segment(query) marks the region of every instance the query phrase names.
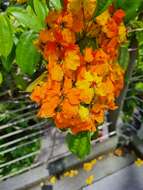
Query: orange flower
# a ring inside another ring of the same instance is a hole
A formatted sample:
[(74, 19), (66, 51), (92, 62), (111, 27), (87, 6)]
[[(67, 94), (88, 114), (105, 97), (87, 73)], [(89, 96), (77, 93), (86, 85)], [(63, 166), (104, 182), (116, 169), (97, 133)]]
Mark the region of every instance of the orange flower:
[(49, 41), (54, 42), (55, 40), (54, 34), (52, 30), (47, 30), (45, 29), (41, 31), (39, 37), (40, 42), (44, 43), (49, 42)]
[(41, 107), (38, 113), (38, 116), (43, 118), (47, 118), (52, 117), (55, 115), (55, 110), (58, 105), (60, 100), (58, 96), (54, 96), (50, 98), (50, 101), (44, 102)]
[(39, 104), (42, 98), (41, 95), (42, 97), (41, 91), (41, 87), (40, 86), (36, 86), (33, 91), (31, 95), (31, 99), (37, 103)]
[(112, 18), (110, 18), (105, 26), (104, 25), (102, 29), (105, 34), (106, 32), (107, 37), (110, 38), (117, 36), (118, 36), (118, 26), (114, 19)]
[(100, 124), (103, 123), (104, 119), (105, 106), (101, 104), (95, 104), (92, 108), (92, 110), (91, 111), (93, 120)]
[(62, 30), (63, 43), (64, 45), (64, 42), (68, 44), (73, 43), (75, 43), (75, 33), (74, 33), (70, 30), (65, 28), (65, 29)]
[(90, 104), (94, 96), (94, 92), (93, 88), (89, 88), (85, 90), (85, 89), (82, 90), (80, 96), (81, 103), (82, 102), (86, 104)]
[(49, 42), (45, 45), (43, 53), (45, 59), (48, 61), (49, 56), (52, 54), (52, 55), (56, 55), (56, 43), (54, 42)]
[(99, 50), (96, 50), (94, 54), (95, 54), (94, 57), (94, 59), (93, 64), (97, 64), (106, 63), (109, 61), (109, 56), (101, 49), (97, 49)]
[(72, 79), (67, 77), (65, 77), (64, 82), (64, 84), (63, 89), (65, 94), (69, 92), (68, 91), (72, 88)]
[(60, 15), (61, 13), (57, 11), (50, 11), (48, 14), (47, 18), (46, 16), (46, 25), (47, 23), (49, 27), (54, 27), (56, 22), (56, 21)]
[(63, 80), (63, 74), (64, 76), (62, 68), (61, 69), (60, 65), (56, 64), (57, 65), (54, 65), (53, 69), (52, 67), (50, 71), (51, 77), (52, 80), (61, 81)]
[(101, 64), (96, 64), (92, 66), (91, 66), (90, 70), (94, 73), (94, 72), (98, 75), (103, 77), (107, 75), (109, 72), (110, 65), (107, 63), (103, 63)]
[(114, 13), (113, 18), (118, 25), (122, 22), (124, 17), (125, 17), (125, 12), (121, 9), (119, 9)]
[(80, 103), (80, 96), (81, 90), (76, 88), (72, 88), (68, 91), (67, 95), (67, 99), (68, 98), (70, 103), (74, 105), (75, 103), (75, 105)]
[(73, 27), (73, 17), (72, 13), (66, 12), (62, 12), (57, 19), (56, 23), (62, 28), (60, 29), (65, 28), (67, 28), (72, 29)]
[(84, 58), (86, 62), (92, 62), (94, 58), (92, 52), (92, 48), (86, 48), (84, 52)]
[(90, 119), (87, 121), (81, 122), (80, 120), (76, 120), (75, 123), (71, 129), (74, 134), (76, 134), (83, 131), (91, 131), (95, 132), (96, 130), (96, 128), (94, 122)]
[(118, 41), (117, 37), (113, 37), (108, 43), (105, 48), (105, 51), (110, 55), (110, 59), (113, 59), (113, 61), (116, 57), (117, 59), (118, 53)]
[(83, 13), (81, 10), (79, 11), (78, 12), (73, 14), (73, 29), (71, 29), (75, 32), (81, 32), (83, 30), (84, 26), (84, 20)]
[(80, 65), (80, 57), (77, 52), (78, 51), (70, 51), (66, 52), (66, 53), (64, 61), (64, 64), (66, 68), (74, 71), (77, 70), (77, 69)]
[(67, 116), (67, 118), (71, 118), (76, 116), (78, 113), (78, 106), (76, 105), (72, 105), (70, 101), (67, 99), (65, 99), (62, 104), (62, 111), (65, 116)]

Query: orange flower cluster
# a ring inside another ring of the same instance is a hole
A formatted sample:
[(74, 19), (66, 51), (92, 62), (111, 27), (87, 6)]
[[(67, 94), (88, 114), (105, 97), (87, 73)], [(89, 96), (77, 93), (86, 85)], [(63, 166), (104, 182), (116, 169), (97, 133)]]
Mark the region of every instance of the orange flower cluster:
[[(39, 111), (38, 116), (44, 118), (53, 118), (57, 127), (61, 129), (70, 129), (75, 134), (76, 134), (82, 131), (95, 131), (97, 125), (101, 124), (104, 120), (105, 111), (116, 109), (115, 100), (123, 87), (124, 82), (124, 72), (117, 62), (118, 56), (118, 49), (121, 43), (126, 42), (126, 29), (123, 23), (123, 19), (125, 15), (122, 10), (118, 10), (114, 11), (113, 6), (94, 19), (92, 18), (96, 8), (96, 0), (66, 0), (64, 9), (61, 12), (51, 11), (46, 19), (47, 28), (41, 31), (39, 37), (37, 44), (44, 58), (47, 62), (47, 79), (35, 87), (32, 93), (31, 98), (41, 106)], [(83, 44), (85, 38), (91, 39), (96, 42), (96, 48), (94, 48), (88, 43), (84, 45)]]

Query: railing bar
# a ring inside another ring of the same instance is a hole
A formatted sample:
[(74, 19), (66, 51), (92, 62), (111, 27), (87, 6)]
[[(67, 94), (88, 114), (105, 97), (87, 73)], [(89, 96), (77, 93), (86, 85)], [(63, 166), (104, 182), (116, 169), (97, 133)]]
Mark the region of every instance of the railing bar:
[(105, 141), (107, 139), (104, 140), (104, 138), (110, 137), (116, 135), (116, 131), (113, 131), (109, 133), (100, 137), (93, 141), (93, 143), (101, 142), (99, 141), (102, 140), (102, 142)]
[(9, 114), (14, 113), (15, 113), (27, 110), (27, 109), (36, 108), (37, 108), (37, 105), (36, 104), (32, 104), (27, 106), (26, 107), (14, 110), (7, 110), (6, 113), (11, 113)]
[(27, 121), (31, 119), (34, 119), (36, 117), (34, 116), (29, 116), (29, 117), (21, 119), (22, 120), (10, 123), (0, 126), (0, 130), (5, 129), (14, 125), (18, 125), (16, 124), (21, 123)]
[(128, 48), (128, 51), (131, 52), (136, 51), (138, 49), (136, 48)]
[(39, 166), (43, 163), (41, 162), (37, 162), (39, 163), (33, 164), (30, 166), (22, 169), (18, 171), (14, 172), (10, 174), (0, 178), (0, 181), (4, 180), (16, 175), (24, 172)]
[[(0, 140), (4, 139), (11, 136), (18, 134), (22, 132), (30, 130), (34, 128), (36, 128), (40, 126), (42, 127), (47, 123), (47, 121), (43, 121), (45, 122), (38, 123), (33, 125), (26, 128), (25, 128), (18, 130), (15, 131), (7, 134), (5, 135), (0, 136)], [(43, 125), (43, 126), (42, 126), (42, 125)]]
[(107, 122), (99, 126), (98, 127), (99, 130), (104, 129), (102, 128), (107, 127), (112, 124), (111, 123), (111, 122)]
[(139, 77), (141, 78), (132, 78), (131, 81), (134, 82), (139, 82), (137, 81), (142, 82), (143, 81), (143, 77)]
[(32, 140), (29, 142), (22, 144), (19, 145), (5, 150), (1, 152), (0, 151), (0, 155), (7, 154), (5, 153), (11, 152), (22, 147), (29, 145), (35, 142), (37, 142), (38, 138), (39, 140), (40, 138), (41, 137), (37, 138), (33, 140)]
[(41, 134), (48, 131), (50, 129), (48, 128), (49, 129), (39, 131), (26, 136), (22, 137), (10, 142), (6, 143), (2, 145), (0, 145), (0, 148), (3, 148), (14, 144), (22, 141), (25, 140), (29, 139), (30, 137), (34, 137), (39, 134)]
[(7, 100), (5, 101), (0, 101), (0, 104), (4, 104), (9, 103), (18, 104), (22, 102), (24, 103), (28, 103), (28, 104), (32, 102), (29, 100), (20, 100), (22, 101), (14, 100), (16, 101), (12, 100)]
[(21, 157), (8, 162), (0, 165), (0, 168), (3, 168), (10, 165), (25, 159), (33, 156), (38, 154), (39, 152), (40, 154), (40, 151), (37, 151), (30, 153)]
[(10, 90), (7, 90), (7, 91), (0, 93), (0, 96), (3, 96), (10, 93)]
[(137, 119), (140, 123), (142, 123), (142, 119), (141, 121), (134, 113), (133, 118)]
[(29, 94), (25, 94), (23, 95), (22, 95), (18, 97), (12, 98), (12, 100), (17, 100), (27, 98), (29, 97)]
[[(37, 139), (32, 140), (29, 142), (22, 144), (19, 145), (8, 149), (4, 151), (0, 152), (0, 155), (2, 155), (6, 153), (17, 149), (32, 143), (36, 141), (42, 137), (38, 137)], [(52, 148), (53, 146), (54, 145), (50, 145), (46, 148)], [(59, 145), (59, 143), (56, 143), (55, 146)]]
[(137, 111), (138, 109), (139, 111), (143, 112), (143, 109), (139, 107), (137, 107)]
[(143, 102), (143, 100), (142, 99), (135, 96), (128, 96), (130, 97), (126, 97), (126, 100), (130, 99), (134, 99), (140, 101), (142, 104)]
[(132, 130), (137, 131), (137, 130), (132, 124), (128, 123), (124, 123), (125, 126), (129, 126)]
[(33, 109), (35, 110), (32, 110), (22, 114), (20, 114), (13, 119), (9, 120), (9, 122), (7, 124), (14, 122), (16, 122), (20, 120), (22, 118), (26, 117), (31, 116), (37, 112), (37, 110)]

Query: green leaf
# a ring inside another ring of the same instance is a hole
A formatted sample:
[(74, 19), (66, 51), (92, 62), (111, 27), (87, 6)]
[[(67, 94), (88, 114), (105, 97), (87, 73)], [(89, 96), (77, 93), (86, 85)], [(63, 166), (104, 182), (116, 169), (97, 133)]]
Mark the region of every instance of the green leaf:
[(138, 42), (139, 46), (143, 46), (143, 32), (142, 31), (140, 32), (136, 32), (136, 38)]
[(128, 44), (123, 44), (123, 46), (122, 44), (120, 48), (119, 59), (119, 63), (122, 68), (126, 70), (128, 66), (129, 61), (129, 57)]
[(60, 0), (49, 0), (49, 3), (50, 7), (51, 7), (57, 10), (61, 10), (62, 9), (62, 5)]
[(0, 54), (5, 57), (7, 57), (11, 51), (13, 44), (13, 34), (10, 22), (6, 15), (2, 14), (0, 14)]
[(7, 9), (7, 13), (15, 17), (21, 25), (27, 28), (29, 28), (35, 30), (36, 32), (40, 31), (43, 27), (39, 19), (34, 13), (32, 10), (32, 9), (29, 5), (26, 10), (20, 7), (10, 7)]
[(27, 80), (24, 79), (23, 75), (19, 75), (21, 74), (17, 75), (14, 75), (14, 79), (16, 87), (21, 90), (25, 90), (26, 86), (27, 88), (27, 82), (28, 84)]
[(47, 4), (39, 0), (34, 0), (34, 9), (36, 13), (37, 16), (41, 22), (42, 25), (45, 26), (45, 19), (48, 14), (49, 10), (48, 9)]
[(101, 14), (103, 12), (112, 4), (113, 0), (97, 0), (97, 6), (95, 14), (95, 16), (97, 16)]
[(72, 135), (71, 133), (68, 133), (66, 140), (68, 145), (69, 150), (74, 154), (76, 155), (81, 159), (82, 159), (90, 153), (91, 146), (90, 139), (91, 141), (90, 134), (89, 132), (83, 132), (76, 135)]
[(121, 0), (123, 1), (119, 0), (115, 0), (115, 3), (114, 4), (117, 9), (120, 8), (121, 8), (126, 12), (126, 16), (125, 18), (126, 22), (128, 22), (133, 19), (138, 15), (140, 6), (141, 6), (142, 0), (129, 0), (131, 1), (127, 0)]
[(1, 71), (0, 73), (0, 85), (1, 85), (3, 81), (3, 77)]
[(31, 75), (32, 74), (35, 72), (35, 68), (40, 59), (40, 55), (37, 50), (33, 43), (33, 42), (37, 37), (37, 36), (34, 32), (30, 31), (25, 31), (21, 36), (18, 44), (16, 50), (16, 62), (19, 66), (20, 67), (22, 72), (26, 73)]
[(135, 85), (135, 89), (139, 91), (143, 91), (143, 82), (139, 82)]
[(6, 57), (1, 57), (3, 67), (4, 67), (7, 72), (9, 72), (11, 70), (12, 64), (15, 58), (15, 50), (16, 48), (14, 44), (12, 50), (8, 56), (9, 57), (4, 58)]

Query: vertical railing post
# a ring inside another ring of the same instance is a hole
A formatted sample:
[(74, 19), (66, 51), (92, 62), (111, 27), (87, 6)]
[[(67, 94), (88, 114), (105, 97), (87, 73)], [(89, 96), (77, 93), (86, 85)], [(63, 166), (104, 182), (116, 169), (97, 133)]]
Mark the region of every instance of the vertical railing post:
[(111, 123), (111, 127), (110, 129), (112, 130), (116, 128), (118, 124), (118, 120), (120, 116), (121, 111), (122, 111), (125, 100), (128, 90), (129, 86), (132, 76), (133, 71), (136, 63), (137, 55), (137, 44), (136, 40), (131, 42), (131, 46), (129, 47), (134, 51), (130, 51), (130, 57), (129, 62), (125, 75), (125, 83), (124, 88), (121, 93), (118, 99), (117, 100), (118, 109), (114, 111), (111, 111), (109, 114), (109, 119)]

